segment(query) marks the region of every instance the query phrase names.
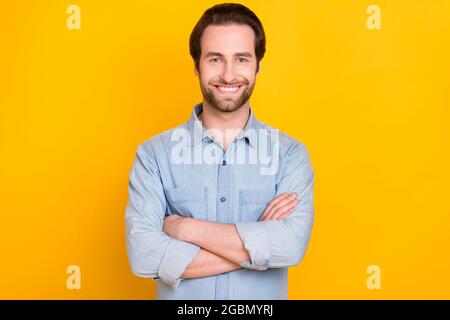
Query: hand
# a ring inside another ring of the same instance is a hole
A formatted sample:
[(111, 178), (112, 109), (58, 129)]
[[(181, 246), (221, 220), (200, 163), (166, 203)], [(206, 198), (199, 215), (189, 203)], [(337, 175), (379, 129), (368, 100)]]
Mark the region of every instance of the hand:
[(294, 192), (290, 193), (286, 192), (276, 197), (269, 202), (259, 220), (259, 221), (274, 220), (280, 220), (285, 218), (291, 214), (294, 210), (298, 204), (298, 200), (297, 193)]
[(183, 234), (182, 229), (183, 223), (186, 218), (181, 216), (177, 214), (172, 214), (170, 215), (165, 217), (164, 220), (163, 231), (171, 237), (181, 240), (182, 240)]

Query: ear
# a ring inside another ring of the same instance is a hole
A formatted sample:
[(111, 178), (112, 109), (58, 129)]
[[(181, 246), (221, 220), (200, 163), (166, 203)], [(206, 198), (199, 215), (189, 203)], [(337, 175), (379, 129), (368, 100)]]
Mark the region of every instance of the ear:
[(196, 76), (199, 76), (199, 71), (197, 69), (195, 62), (194, 63), (194, 72)]
[(261, 70), (261, 61), (260, 61), (257, 66), (256, 71), (256, 75), (260, 75), (259, 74)]

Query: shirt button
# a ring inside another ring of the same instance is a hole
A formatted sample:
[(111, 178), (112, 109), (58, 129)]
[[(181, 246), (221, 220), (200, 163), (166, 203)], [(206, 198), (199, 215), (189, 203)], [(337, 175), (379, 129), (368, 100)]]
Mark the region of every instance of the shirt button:
[(223, 160), (222, 163), (222, 165), (226, 165), (226, 160)]
[(226, 198), (225, 197), (221, 197), (220, 200), (221, 202), (225, 202), (226, 200)]

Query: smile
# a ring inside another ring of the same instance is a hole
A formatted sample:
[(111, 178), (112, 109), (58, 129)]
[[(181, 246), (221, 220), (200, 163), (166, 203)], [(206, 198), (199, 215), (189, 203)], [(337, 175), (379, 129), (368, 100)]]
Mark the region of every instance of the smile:
[(226, 86), (214, 85), (214, 86), (219, 93), (224, 94), (233, 94), (238, 92), (242, 86), (243, 85), (237, 86)]

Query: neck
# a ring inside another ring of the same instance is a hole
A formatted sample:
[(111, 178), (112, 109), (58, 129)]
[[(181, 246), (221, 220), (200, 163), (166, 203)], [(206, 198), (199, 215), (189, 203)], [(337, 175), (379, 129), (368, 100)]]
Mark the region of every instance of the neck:
[(248, 102), (238, 109), (232, 112), (223, 112), (209, 105), (207, 102), (203, 101), (202, 105), (203, 105), (202, 112), (199, 116), (199, 119), (204, 127), (209, 130), (221, 142), (223, 147), (226, 148), (232, 140), (241, 133), (242, 130), (245, 126), (249, 118), (249, 113), (250, 107)]

